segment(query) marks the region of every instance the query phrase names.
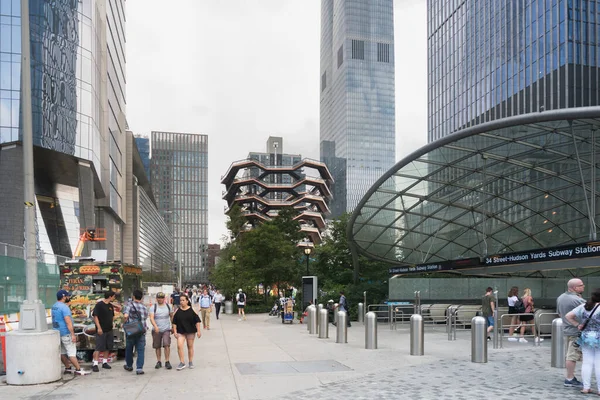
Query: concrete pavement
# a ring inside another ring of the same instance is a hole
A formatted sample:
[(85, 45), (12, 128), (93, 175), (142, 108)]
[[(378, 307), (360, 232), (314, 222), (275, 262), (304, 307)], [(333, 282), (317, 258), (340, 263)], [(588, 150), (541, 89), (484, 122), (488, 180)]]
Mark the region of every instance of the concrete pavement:
[[(348, 332), (348, 344), (335, 344), (335, 328), (330, 324), (329, 339), (319, 339), (314, 335), (309, 335), (305, 325), (282, 325), (280, 319), (263, 314), (249, 315), (247, 321), (237, 321), (237, 315), (225, 315), (218, 321), (213, 316), (210, 331), (203, 331), (202, 338), (195, 341), (195, 369), (174, 370), (154, 370), (156, 359), (150, 346), (152, 340), (147, 340), (145, 375), (138, 376), (123, 369), (121, 360), (112, 363), (113, 369), (85, 376), (66, 376), (63, 381), (51, 384), (25, 387), (0, 385), (0, 399), (104, 399), (108, 398), (139, 399), (171, 399), (194, 396), (204, 399), (301, 399), (433, 399), (479, 399), (483, 398), (512, 399), (524, 396), (549, 400), (578, 398), (582, 396), (577, 389), (562, 387), (564, 370), (550, 368), (550, 339), (537, 348), (531, 343), (504, 343), (504, 349), (493, 350), (490, 343), (487, 365), (470, 363), (470, 332), (458, 332), (458, 340), (449, 342), (443, 325), (434, 329), (427, 327), (425, 337), (425, 356), (409, 356), (408, 324), (391, 332), (387, 324), (379, 325), (378, 350), (364, 350), (364, 326), (355, 322)], [(170, 360), (174, 367), (178, 364), (176, 347), (173, 341)]]

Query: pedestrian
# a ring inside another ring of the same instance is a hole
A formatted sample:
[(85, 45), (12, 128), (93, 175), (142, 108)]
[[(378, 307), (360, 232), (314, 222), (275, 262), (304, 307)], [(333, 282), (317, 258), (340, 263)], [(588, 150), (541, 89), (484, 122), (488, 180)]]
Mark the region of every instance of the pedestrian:
[(90, 371), (86, 371), (80, 368), (76, 355), (76, 340), (73, 323), (71, 310), (66, 303), (70, 302), (70, 294), (65, 290), (59, 290), (56, 295), (57, 301), (52, 307), (51, 312), (53, 329), (59, 331), (61, 352), (61, 361), (65, 367), (64, 374), (72, 373), (76, 375), (85, 375), (90, 373)]
[(210, 330), (210, 315), (212, 311), (212, 300), (208, 293), (208, 289), (204, 289), (202, 293), (199, 298), (201, 315), (202, 322), (205, 329)]
[(102, 369), (112, 369), (107, 360), (109, 353), (113, 350), (114, 346), (113, 323), (115, 317), (114, 310), (112, 303), (115, 299), (116, 294), (112, 291), (105, 292), (103, 300), (97, 302), (92, 313), (93, 319), (96, 327), (95, 348), (93, 355), (93, 361), (92, 372), (99, 372), (99, 359), (102, 355)]
[(165, 293), (159, 292), (156, 296), (157, 304), (156, 302), (152, 308), (151, 306), (149, 313), (150, 321), (153, 327), (152, 336), (153, 342), (152, 346), (155, 351), (157, 359), (155, 369), (159, 369), (162, 367), (161, 356), (161, 348), (164, 348), (165, 366), (166, 369), (172, 369), (170, 361), (170, 353), (172, 320), (173, 314), (171, 307), (165, 301)]
[[(518, 300), (518, 287), (513, 286), (510, 290), (507, 296), (508, 298), (508, 314), (517, 314), (516, 307), (515, 309), (515, 304)], [(511, 322), (509, 328), (508, 341), (518, 341), (517, 337), (513, 337), (514, 331), (518, 328), (519, 322), (519, 316), (511, 316)]]
[(522, 324), (520, 334), (521, 337), (525, 342), (524, 335), (526, 327), (530, 327), (535, 342), (540, 342), (545, 340), (539, 337), (539, 331), (537, 336), (536, 331), (534, 317), (535, 310), (534, 307), (534, 301), (532, 297), (530, 288), (525, 288), (521, 299), (525, 308), (525, 313), (530, 315), (522, 315), (520, 319)]
[(194, 289), (191, 297), (192, 306), (196, 311), (199, 307), (199, 294), (198, 290)]
[(128, 302), (123, 311), (125, 321), (128, 322), (141, 321), (144, 326), (144, 332), (140, 334), (128, 336), (126, 339), (126, 348), (124, 369), (128, 371), (133, 371), (133, 359), (134, 347), (137, 355), (136, 366), (136, 375), (144, 375), (143, 367), (145, 358), (146, 332), (145, 328), (148, 317), (148, 311), (142, 302), (143, 294), (141, 290), (137, 289), (133, 291), (133, 301)]
[(338, 307), (340, 311), (345, 311), (347, 315), (347, 327), (351, 327), (348, 303), (345, 295), (343, 291), (339, 291), (340, 296), (339, 303), (338, 302)]
[(174, 313), (172, 326), (174, 335), (177, 340), (178, 355), (180, 360), (177, 370), (181, 370), (186, 367), (183, 349), (184, 343), (187, 343), (189, 368), (194, 368), (193, 362), (194, 352), (193, 344), (194, 346), (195, 334), (199, 339), (201, 336), (200, 326), (201, 320), (197, 313), (193, 309), (190, 305), (190, 298), (186, 295), (181, 295), (181, 301), (180, 308)]
[(487, 286), (486, 292), (482, 299), (482, 315), (486, 320), (487, 326), (487, 340), (490, 341), (491, 339), (490, 334), (494, 328), (494, 314), (496, 309), (495, 298), (493, 294), (493, 288)]
[(216, 318), (218, 321), (219, 317), (219, 316), (221, 305), (224, 299), (224, 296), (220, 293), (219, 289), (218, 291), (217, 289), (213, 298), (213, 303), (215, 308), (216, 314)]
[(564, 336), (568, 338), (566, 360), (566, 374), (564, 384), (565, 387), (582, 387), (582, 382), (578, 381), (575, 375), (576, 362), (582, 360), (582, 353), (580, 347), (574, 344), (577, 339), (580, 331), (565, 318), (567, 314), (581, 304), (586, 302), (581, 297), (585, 287), (582, 280), (578, 278), (573, 278), (567, 282), (567, 292), (560, 295), (557, 299), (557, 312), (563, 321), (563, 330)]
[(247, 301), (246, 295), (242, 290), (240, 287), (238, 290), (238, 294), (236, 295), (236, 299), (238, 310), (238, 321), (246, 320), (245, 311), (246, 299)]
[(181, 294), (179, 290), (179, 288), (175, 288), (173, 294), (172, 292), (170, 302), (176, 312), (180, 305), (180, 298)]
[(579, 337), (575, 343), (580, 347), (583, 357), (582, 370), (583, 388), (580, 392), (586, 394), (591, 393), (591, 379), (592, 371), (595, 367), (596, 383), (600, 393), (600, 313), (597, 309), (600, 304), (600, 289), (595, 289), (592, 293), (590, 299), (585, 303), (578, 306), (573, 310), (567, 313), (566, 318), (572, 326), (576, 326), (580, 333)]

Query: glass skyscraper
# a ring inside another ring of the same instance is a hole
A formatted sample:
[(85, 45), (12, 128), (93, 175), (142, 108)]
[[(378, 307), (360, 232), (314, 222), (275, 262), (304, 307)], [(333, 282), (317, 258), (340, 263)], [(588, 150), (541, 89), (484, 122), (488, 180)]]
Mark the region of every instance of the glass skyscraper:
[(163, 213), (165, 220), (170, 227), (174, 237), (174, 250), (177, 260), (181, 253), (182, 283), (206, 282), (208, 278), (207, 258), (208, 242), (208, 135), (152, 131), (151, 136), (151, 178), (153, 192), (159, 211)]
[(428, 138), (430, 142), (467, 127), (507, 117), (550, 110), (600, 105), (598, 66), (600, 62), (600, 0), (486, 0), (448, 1), (428, 0)]
[(330, 206), (333, 218), (347, 211), (352, 211), (366, 192), (379, 177), (395, 164), (395, 100), (393, 0), (322, 0), (321, 7), (320, 127), (320, 156), (334, 177), (333, 200)]

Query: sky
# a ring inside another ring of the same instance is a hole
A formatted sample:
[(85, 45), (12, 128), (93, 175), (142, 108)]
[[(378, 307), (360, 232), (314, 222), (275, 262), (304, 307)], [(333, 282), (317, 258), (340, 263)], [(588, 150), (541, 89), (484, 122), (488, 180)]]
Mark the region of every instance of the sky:
[[(246, 158), (250, 151), (264, 151), (268, 136), (283, 136), (284, 151), (319, 160), (320, 10), (320, 0), (178, 0), (168, 7), (163, 0), (127, 0), (126, 50), (127, 100), (126, 114), (129, 126), (134, 133), (149, 136), (152, 130), (207, 134), (209, 138), (208, 188), (209, 242), (223, 244), (223, 238), (228, 237), (221, 179), (232, 162)], [(426, 143), (427, 133), (427, 74), (426, 0), (394, 0), (396, 75), (396, 161), (400, 160)]]

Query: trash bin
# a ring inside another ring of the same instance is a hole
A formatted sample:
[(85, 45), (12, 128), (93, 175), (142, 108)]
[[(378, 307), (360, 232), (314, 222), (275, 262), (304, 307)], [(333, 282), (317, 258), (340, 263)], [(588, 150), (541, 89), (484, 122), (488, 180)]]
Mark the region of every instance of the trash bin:
[(225, 301), (225, 314), (233, 314), (233, 302), (231, 301)]

